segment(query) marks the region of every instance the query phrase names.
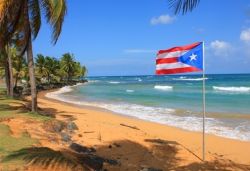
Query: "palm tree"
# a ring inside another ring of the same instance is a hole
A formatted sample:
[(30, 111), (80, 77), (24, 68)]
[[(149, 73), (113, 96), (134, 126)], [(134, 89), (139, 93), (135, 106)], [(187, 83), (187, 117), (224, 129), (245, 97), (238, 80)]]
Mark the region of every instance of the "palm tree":
[(17, 85), (19, 80), (24, 79), (26, 79), (28, 75), (28, 69), (27, 64), (23, 56), (13, 55), (12, 57), (13, 71), (14, 79), (15, 77), (14, 89), (16, 89), (18, 85)]
[(10, 89), (9, 84), (9, 68), (7, 60), (6, 54), (2, 53), (5, 51), (1, 51), (0, 54), (0, 63), (1, 73), (5, 74), (3, 75), (5, 78), (7, 96), (9, 96)]
[(87, 70), (88, 69), (84, 66), (81, 66), (80, 62), (75, 62), (74, 69), (74, 77), (76, 77), (80, 80), (82, 77), (86, 76)]
[(85, 77), (86, 76), (88, 71), (86, 67), (87, 66), (82, 66), (81, 69), (81, 77)]
[(35, 68), (35, 69), (37, 73), (42, 79), (46, 77), (46, 73), (47, 73), (46, 69), (46, 65), (45, 58), (42, 54), (38, 54), (36, 59)]
[(37, 95), (35, 77), (33, 55), (32, 46), (32, 42), (31, 38), (35, 39), (39, 32), (41, 24), (41, 10), (44, 12), (46, 20), (52, 27), (52, 41), (55, 45), (61, 32), (62, 27), (64, 19), (66, 12), (66, 0), (13, 0), (2, 0), (0, 4), (0, 52), (7, 43), (8, 43), (13, 35), (17, 30), (23, 34), (22, 42), (23, 47), (23, 51), (27, 51), (27, 55), (29, 71), (31, 89), (32, 107), (32, 111), (35, 112), (37, 111)]
[(200, 0), (169, 0), (169, 4), (170, 8), (173, 8), (174, 9), (174, 13), (177, 14), (181, 12), (182, 14), (186, 14), (189, 10), (191, 12), (200, 2)]
[(9, 73), (9, 95), (10, 97), (14, 97), (14, 82), (13, 71), (12, 60), (12, 56), (15, 55), (16, 55), (16, 49), (11, 48), (9, 45), (6, 45), (7, 58)]
[(68, 83), (71, 79), (73, 75), (74, 71), (75, 63), (73, 54), (67, 53), (65, 54), (63, 54), (63, 55), (60, 62), (61, 68), (67, 75), (67, 81)]
[(47, 56), (46, 58), (45, 56), (45, 64), (46, 64), (45, 66), (47, 73), (46, 72), (48, 82), (50, 83), (51, 81), (52, 76), (56, 76), (58, 68), (59, 70), (60, 68), (59, 61), (55, 58)]

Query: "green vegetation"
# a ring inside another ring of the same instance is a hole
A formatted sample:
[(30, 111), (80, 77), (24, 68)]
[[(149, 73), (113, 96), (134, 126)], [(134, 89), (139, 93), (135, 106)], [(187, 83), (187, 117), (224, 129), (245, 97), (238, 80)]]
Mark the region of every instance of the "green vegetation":
[(79, 80), (87, 74), (87, 70), (85, 66), (83, 66), (78, 62), (75, 60), (74, 55), (69, 53), (66, 53), (62, 55), (62, 56), (59, 61), (57, 58), (41, 55), (43, 54), (38, 54), (37, 56), (35, 65), (36, 77), (37, 80), (42, 83), (54, 83), (69, 82), (75, 79)]
[(35, 113), (37, 110), (37, 95), (35, 74), (34, 67), (32, 40), (36, 39), (41, 27), (42, 21), (43, 16), (52, 29), (52, 41), (54, 45), (56, 43), (60, 35), (67, 10), (66, 0), (24, 0), (17, 1), (13, 0), (2, 0), (0, 4), (0, 55), (5, 65), (5, 75), (8, 95), (13, 96), (13, 79), (12, 64), (11, 57), (8, 50), (11, 47), (17, 47), (19, 51), (21, 58), (26, 52), (29, 73), (29, 77), (31, 97), (32, 101), (31, 110)]
[(23, 165), (24, 167), (25, 161), (20, 157), (18, 157), (11, 160), (5, 160), (6, 157), (9, 156), (13, 155), (16, 151), (19, 151), (25, 148), (30, 148), (34, 146), (32, 145), (38, 144), (38, 140), (31, 138), (29, 134), (25, 131), (20, 134), (22, 135), (14, 136), (13, 136), (9, 126), (3, 121), (8, 121), (8, 120), (21, 118), (22, 119), (33, 120), (39, 122), (45, 122), (52, 119), (51, 117), (40, 115), (36, 113), (29, 112), (29, 111), (26, 107), (24, 101), (12, 99), (8, 98), (5, 94), (6, 93), (5, 89), (1, 88), (0, 89), (0, 170), (12, 170), (18, 168), (18, 169), (22, 168)]

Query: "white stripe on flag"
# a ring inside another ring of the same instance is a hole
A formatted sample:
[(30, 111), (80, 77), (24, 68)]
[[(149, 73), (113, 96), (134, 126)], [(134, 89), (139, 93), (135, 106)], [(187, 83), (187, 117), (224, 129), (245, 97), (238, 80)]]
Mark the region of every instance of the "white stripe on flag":
[(165, 58), (169, 58), (178, 57), (183, 55), (189, 51), (186, 50), (184, 51), (180, 51), (168, 52), (161, 54), (157, 56), (157, 59)]
[(161, 64), (156, 65), (156, 70), (166, 69), (170, 69), (181, 68), (190, 67), (190, 65), (185, 64), (181, 62), (177, 62), (177, 63)]

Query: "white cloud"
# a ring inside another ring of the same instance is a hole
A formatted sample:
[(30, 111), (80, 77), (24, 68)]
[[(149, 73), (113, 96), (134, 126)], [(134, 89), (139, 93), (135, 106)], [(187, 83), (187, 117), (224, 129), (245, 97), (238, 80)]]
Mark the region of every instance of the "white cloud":
[(157, 52), (155, 50), (145, 49), (127, 49), (123, 51), (126, 53), (152, 53)]
[(240, 36), (240, 40), (245, 41), (243, 42), (249, 43), (250, 41), (250, 28), (247, 29), (243, 30), (242, 29)]
[(162, 15), (158, 17), (153, 17), (150, 22), (152, 25), (163, 24), (171, 24), (175, 19), (176, 21), (176, 17), (171, 17), (170, 15), (166, 14), (167, 15)]
[(230, 43), (224, 41), (216, 40), (210, 43), (210, 47), (214, 54), (214, 55), (219, 56), (228, 56), (232, 49)]

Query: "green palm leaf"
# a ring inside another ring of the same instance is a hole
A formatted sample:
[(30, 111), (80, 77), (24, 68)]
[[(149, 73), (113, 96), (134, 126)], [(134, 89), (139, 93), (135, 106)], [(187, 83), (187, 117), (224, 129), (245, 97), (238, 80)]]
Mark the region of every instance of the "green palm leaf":
[(33, 35), (34, 40), (37, 36), (41, 26), (41, 17), (40, 10), (39, 1), (37, 0), (30, 0), (29, 2), (30, 18), (30, 23)]
[(174, 13), (177, 14), (181, 12), (183, 14), (188, 13), (186, 12), (191, 11), (199, 4), (200, 0), (169, 0), (169, 4), (170, 8), (173, 8), (174, 9)]

